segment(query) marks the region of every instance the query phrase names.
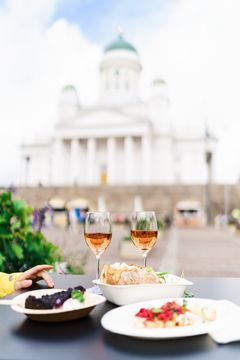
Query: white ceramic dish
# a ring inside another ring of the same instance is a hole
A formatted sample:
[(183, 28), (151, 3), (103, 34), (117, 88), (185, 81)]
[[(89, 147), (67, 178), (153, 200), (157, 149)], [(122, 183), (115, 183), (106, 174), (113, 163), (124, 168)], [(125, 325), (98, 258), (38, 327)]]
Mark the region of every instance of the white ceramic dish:
[(135, 314), (143, 307), (158, 307), (171, 300), (182, 301), (182, 299), (167, 299), (147, 301), (117, 308), (110, 311), (104, 315), (101, 321), (102, 326), (107, 330), (114, 333), (138, 338), (153, 339), (164, 339), (185, 337), (206, 334), (214, 330), (217, 326), (218, 318), (226, 317), (225, 308), (220, 301), (216, 301), (207, 299), (189, 298), (187, 300), (189, 304), (197, 304), (202, 307), (206, 306), (215, 309), (217, 312), (217, 316), (216, 320), (209, 322), (202, 322), (200, 318), (193, 323), (193, 325), (181, 327), (165, 328), (138, 328), (135, 322)]
[(162, 284), (151, 284), (129, 285), (110, 285), (103, 283), (99, 280), (93, 280), (94, 284), (98, 285), (100, 288), (104, 297), (109, 301), (117, 305), (124, 305), (131, 304), (142, 301), (149, 300), (168, 298), (172, 297), (177, 298), (182, 296), (187, 286), (192, 285), (193, 283), (185, 279), (170, 274), (166, 276), (166, 283)]
[(28, 296), (31, 295), (39, 297), (43, 295), (50, 294), (64, 290), (62, 289), (40, 289), (42, 290), (37, 290), (26, 292), (15, 297), (12, 302), (11, 308), (15, 311), (24, 314), (33, 320), (44, 322), (55, 322), (72, 320), (80, 318), (85, 316), (89, 314), (94, 307), (102, 303), (106, 300), (103, 296), (90, 293), (86, 291), (85, 294), (85, 299), (84, 303), (73, 302), (71, 306), (67, 308), (62, 307), (58, 309), (42, 310), (37, 310), (25, 308), (25, 301)]

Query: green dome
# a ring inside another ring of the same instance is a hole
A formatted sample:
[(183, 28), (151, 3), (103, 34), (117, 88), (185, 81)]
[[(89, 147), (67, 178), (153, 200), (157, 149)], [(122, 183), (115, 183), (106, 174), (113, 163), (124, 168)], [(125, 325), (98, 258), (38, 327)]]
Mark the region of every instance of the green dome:
[(109, 51), (115, 50), (119, 50), (123, 49), (124, 50), (128, 50), (137, 53), (137, 51), (133, 45), (132, 45), (124, 39), (122, 35), (119, 35), (118, 38), (107, 46), (104, 51), (105, 53)]

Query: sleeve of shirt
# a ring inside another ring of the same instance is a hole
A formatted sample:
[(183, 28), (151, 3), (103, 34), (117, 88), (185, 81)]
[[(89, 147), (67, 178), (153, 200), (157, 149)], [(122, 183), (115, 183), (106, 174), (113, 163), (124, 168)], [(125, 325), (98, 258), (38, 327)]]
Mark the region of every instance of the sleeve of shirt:
[(0, 272), (0, 298), (5, 296), (15, 291), (15, 283), (17, 279), (22, 273), (16, 273), (8, 274)]

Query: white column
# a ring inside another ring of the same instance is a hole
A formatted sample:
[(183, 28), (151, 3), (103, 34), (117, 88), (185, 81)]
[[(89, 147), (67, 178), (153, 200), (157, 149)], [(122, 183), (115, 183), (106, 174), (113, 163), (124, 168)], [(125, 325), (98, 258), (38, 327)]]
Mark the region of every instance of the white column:
[(142, 137), (142, 180), (143, 184), (150, 184), (152, 179), (151, 168), (151, 155), (152, 157), (151, 150), (151, 143), (150, 136), (148, 135), (146, 135)]
[(81, 153), (80, 145), (80, 141), (77, 139), (73, 139), (71, 140), (70, 149), (70, 184), (72, 185), (77, 184), (79, 183), (80, 165), (80, 155), (81, 157), (80, 151)]
[(92, 185), (96, 182), (95, 175), (95, 165), (96, 147), (96, 140), (93, 138), (89, 138), (87, 142), (87, 162), (86, 166), (87, 168), (87, 183), (88, 185)]
[(53, 177), (52, 175), (53, 181), (53, 185), (62, 185), (64, 181), (63, 176), (64, 168), (63, 170), (64, 164), (64, 147), (63, 140), (61, 139), (56, 139), (54, 143), (53, 156)]
[(130, 184), (133, 183), (134, 175), (134, 167), (133, 148), (133, 141), (132, 137), (127, 137), (125, 138), (124, 139), (124, 146), (125, 164), (125, 182), (126, 184)]
[(116, 159), (115, 158), (116, 146), (116, 142), (115, 138), (108, 138), (107, 143), (107, 180), (109, 185), (114, 184), (115, 180), (115, 163)]

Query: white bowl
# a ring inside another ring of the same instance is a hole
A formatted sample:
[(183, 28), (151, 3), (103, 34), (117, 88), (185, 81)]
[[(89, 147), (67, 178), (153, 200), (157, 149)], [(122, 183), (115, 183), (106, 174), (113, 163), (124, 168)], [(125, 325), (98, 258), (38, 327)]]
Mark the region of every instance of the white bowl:
[(185, 290), (187, 286), (194, 284), (188, 280), (170, 274), (165, 276), (166, 283), (162, 284), (150, 284), (128, 285), (112, 285), (106, 284), (98, 280), (93, 280), (94, 284), (98, 285), (100, 288), (104, 297), (109, 301), (117, 305), (125, 305), (147, 300), (151, 300), (167, 298), (173, 298), (182, 297)]

